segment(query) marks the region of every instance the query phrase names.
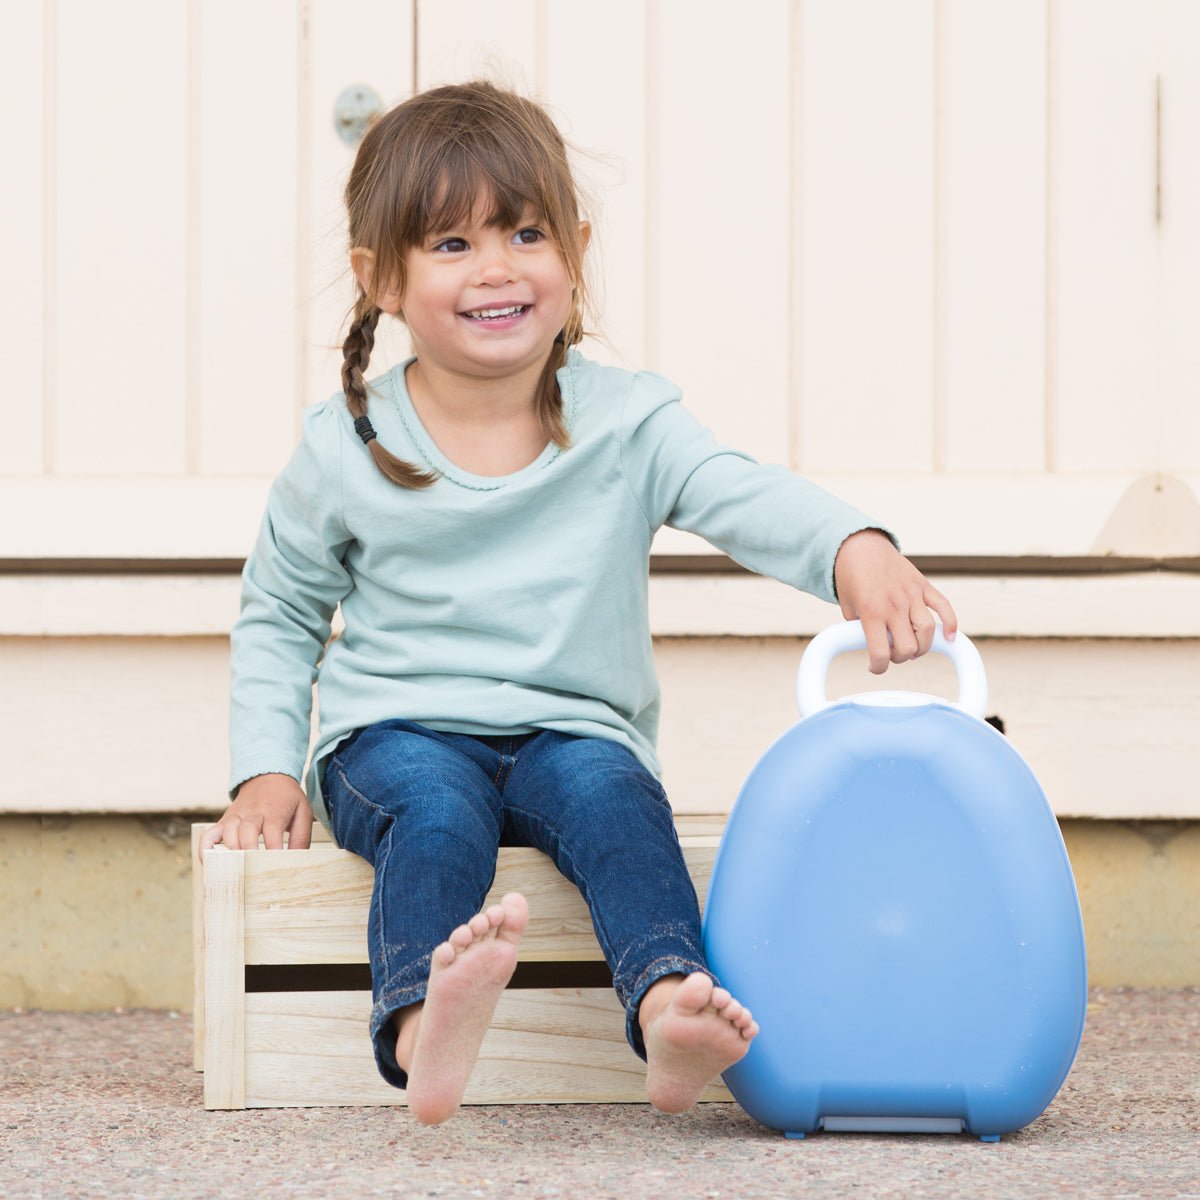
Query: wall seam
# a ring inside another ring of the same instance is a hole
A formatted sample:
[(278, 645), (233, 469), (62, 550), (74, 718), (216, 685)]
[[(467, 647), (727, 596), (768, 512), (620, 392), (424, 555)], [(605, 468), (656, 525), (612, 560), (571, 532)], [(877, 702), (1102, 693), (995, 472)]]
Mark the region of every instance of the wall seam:
[(803, 79), (802, 75), (803, 57), (802, 35), (804, 16), (804, 0), (792, 0), (789, 36), (789, 111), (788, 115), (789, 191), (789, 287), (788, 352), (787, 367), (789, 383), (787, 433), (790, 465), (793, 470), (802, 473), (804, 465), (804, 395), (802, 371), (804, 339), (803, 251)]
[(947, 465), (947, 344), (945, 220), (947, 175), (945, 106), (947, 101), (945, 27), (949, 9), (944, 0), (935, 0), (933, 14), (933, 96), (932, 263), (932, 395), (931, 399), (932, 469), (935, 475), (944, 473)]
[(1057, 184), (1055, 172), (1057, 152), (1056, 122), (1057, 118), (1057, 70), (1058, 0), (1046, 0), (1045, 63), (1045, 216), (1044, 369), (1044, 419), (1043, 469), (1048, 473), (1054, 473), (1056, 467), (1058, 434), (1057, 355), (1057, 315), (1058, 291), (1057, 268)]
[(204, 337), (203, 202), (203, 7), (197, 0), (188, 0), (186, 14), (187, 44), (185, 49), (187, 142), (185, 168), (185, 223), (184, 372), (184, 472), (186, 476), (199, 475), (202, 463), (203, 424), (202, 409), (204, 388), (203, 343)]
[(643, 212), (644, 290), (645, 307), (643, 328), (646, 366), (651, 369), (659, 368), (659, 326), (658, 313), (659, 293), (654, 258), (654, 235), (658, 212), (655, 167), (657, 156), (657, 121), (658, 93), (655, 68), (658, 0), (646, 0), (644, 77), (645, 91), (645, 114), (643, 160), (644, 196)]
[(58, 350), (56, 313), (58, 302), (58, 160), (59, 148), (58, 71), (58, 0), (45, 0), (43, 15), (43, 139), (42, 312), (42, 439), (41, 454), (43, 475), (54, 475), (58, 383), (57, 356)]

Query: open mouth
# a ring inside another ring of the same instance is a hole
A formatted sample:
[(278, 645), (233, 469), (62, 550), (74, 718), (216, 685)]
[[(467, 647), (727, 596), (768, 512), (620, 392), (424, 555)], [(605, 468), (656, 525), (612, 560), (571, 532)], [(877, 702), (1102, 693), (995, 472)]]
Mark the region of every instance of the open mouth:
[(513, 305), (501, 308), (485, 308), (466, 312), (460, 315), (482, 323), (510, 320), (524, 314), (532, 306), (528, 305)]

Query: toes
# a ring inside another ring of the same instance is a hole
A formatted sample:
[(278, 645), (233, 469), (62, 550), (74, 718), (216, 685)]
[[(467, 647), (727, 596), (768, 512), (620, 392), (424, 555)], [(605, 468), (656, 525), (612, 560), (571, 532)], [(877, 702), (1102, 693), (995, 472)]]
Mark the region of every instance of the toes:
[(481, 937), (487, 933), (491, 927), (489, 920), (486, 914), (481, 912), (474, 915), (467, 924), (475, 938)]
[(670, 1004), (680, 1011), (697, 1014), (711, 1003), (713, 984), (709, 977), (696, 971), (685, 978), (670, 997)]
[(469, 923), (455, 927), (447, 940), (456, 950), (463, 950), (474, 941), (475, 935)]
[(731, 999), (727, 1004), (719, 1008), (719, 1012), (722, 1017), (732, 1022), (736, 1023), (739, 1017), (746, 1011), (737, 999)]
[(516, 941), (524, 934), (529, 922), (529, 910), (527, 901), (521, 893), (505, 893), (500, 903), (504, 913), (504, 919), (498, 934), (507, 940)]
[(716, 1009), (721, 1010), (732, 1000), (732, 995), (727, 989), (718, 986), (714, 986), (711, 997), (710, 1002)]
[(445, 967), (454, 961), (456, 954), (456, 948), (451, 941), (440, 943), (432, 953), (430, 966)]

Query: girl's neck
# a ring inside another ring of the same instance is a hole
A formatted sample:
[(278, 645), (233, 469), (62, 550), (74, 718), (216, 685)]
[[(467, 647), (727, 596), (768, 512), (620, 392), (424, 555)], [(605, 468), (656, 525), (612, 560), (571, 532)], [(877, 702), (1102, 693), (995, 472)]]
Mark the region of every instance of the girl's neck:
[(406, 367), (405, 381), (408, 392), (418, 416), (433, 423), (475, 428), (517, 424), (536, 418), (536, 390), (543, 364), (537, 363), (503, 378), (487, 378), (460, 374), (418, 357)]

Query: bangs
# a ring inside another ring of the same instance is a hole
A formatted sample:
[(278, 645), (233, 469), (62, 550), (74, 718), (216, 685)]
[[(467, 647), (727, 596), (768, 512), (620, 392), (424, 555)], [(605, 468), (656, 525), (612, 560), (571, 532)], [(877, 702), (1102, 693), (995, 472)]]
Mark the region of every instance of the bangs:
[[(403, 240), (406, 245), (417, 245), (430, 235), (464, 227), (478, 220), (486, 227), (515, 227), (531, 212), (538, 221), (554, 224), (554, 205), (540, 179), (523, 176), (517, 165), (496, 152), (492, 161), (485, 162), (461, 145), (450, 148), (430, 174), (434, 183), (415, 198)], [(486, 211), (477, 211), (482, 204)]]

